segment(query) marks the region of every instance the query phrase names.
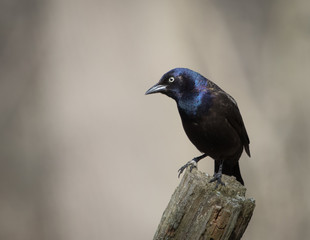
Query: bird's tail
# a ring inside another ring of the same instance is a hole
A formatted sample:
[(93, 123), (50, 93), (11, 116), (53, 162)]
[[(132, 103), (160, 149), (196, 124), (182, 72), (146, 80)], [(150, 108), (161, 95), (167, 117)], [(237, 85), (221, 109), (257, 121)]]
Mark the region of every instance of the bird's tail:
[[(227, 176), (232, 176), (236, 177), (236, 180), (240, 182), (243, 186), (244, 184), (244, 182), (242, 178), (239, 166), (239, 162), (238, 162), (233, 166), (225, 164), (225, 160), (224, 162), (222, 172), (222, 174), (229, 175)], [(218, 172), (219, 168), (219, 164), (216, 160), (215, 162), (215, 172)]]

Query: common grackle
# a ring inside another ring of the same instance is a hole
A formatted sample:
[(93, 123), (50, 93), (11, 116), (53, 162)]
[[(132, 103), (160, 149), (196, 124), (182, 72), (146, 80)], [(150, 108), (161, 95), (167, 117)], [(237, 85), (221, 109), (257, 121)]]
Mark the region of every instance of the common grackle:
[(239, 165), (239, 159), (244, 149), (250, 158), (249, 142), (250, 143), (241, 115), (236, 102), (233, 98), (214, 83), (196, 72), (186, 68), (175, 68), (163, 75), (159, 82), (148, 90), (145, 94), (160, 93), (164, 94), (172, 98), (176, 101), (179, 113), (182, 121), (183, 127), (189, 139), (203, 155), (192, 159), (179, 169), (179, 176), (188, 167), (192, 168), (197, 166), (198, 161), (208, 156), (215, 160), (214, 175), (210, 182), (216, 181), (216, 188), (219, 184), (224, 185), (221, 179), (222, 174), (236, 177), (239, 182), (244, 185), (244, 182), (241, 176)]

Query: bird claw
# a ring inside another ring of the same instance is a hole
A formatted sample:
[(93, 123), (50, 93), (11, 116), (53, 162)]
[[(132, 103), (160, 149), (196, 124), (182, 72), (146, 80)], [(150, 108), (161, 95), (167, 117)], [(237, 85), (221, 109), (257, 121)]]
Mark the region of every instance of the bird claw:
[(190, 172), (191, 172), (193, 168), (197, 168), (197, 162), (194, 160), (192, 160), (188, 162), (179, 169), (178, 172), (179, 172), (178, 177), (179, 178), (180, 176), (187, 167), (190, 167)]
[(216, 180), (216, 184), (215, 188), (216, 190), (219, 185), (225, 186), (225, 182), (224, 184), (221, 179), (222, 175), (221, 173), (215, 173), (213, 177), (209, 182), (210, 183), (215, 182)]

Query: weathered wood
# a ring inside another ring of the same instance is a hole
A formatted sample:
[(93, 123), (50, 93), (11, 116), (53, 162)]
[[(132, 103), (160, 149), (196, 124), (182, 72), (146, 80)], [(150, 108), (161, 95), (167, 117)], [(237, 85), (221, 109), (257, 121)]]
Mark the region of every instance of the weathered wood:
[(195, 169), (192, 172), (186, 171), (179, 185), (176, 189), (166, 209), (163, 214), (161, 221), (155, 234), (154, 239), (167, 239), (211, 240), (235, 240), (240, 239), (245, 231), (253, 213), (255, 206), (255, 200), (251, 198), (245, 198), (246, 188), (236, 181), (234, 177), (230, 177), (223, 175), (222, 179), (226, 185), (215, 188), (215, 183), (209, 183), (211, 177)]

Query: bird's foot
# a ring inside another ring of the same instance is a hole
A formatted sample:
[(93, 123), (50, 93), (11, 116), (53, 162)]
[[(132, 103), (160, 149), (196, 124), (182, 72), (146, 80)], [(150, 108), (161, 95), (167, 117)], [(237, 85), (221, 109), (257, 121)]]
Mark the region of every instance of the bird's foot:
[(191, 172), (193, 168), (197, 168), (197, 163), (194, 159), (189, 161), (188, 161), (185, 165), (181, 167), (178, 171), (179, 172), (178, 177), (179, 178), (180, 176), (187, 167), (190, 167), (190, 172)]
[(222, 177), (222, 173), (215, 173), (213, 177), (210, 181), (210, 183), (215, 182), (216, 180), (216, 184), (215, 188), (216, 190), (218, 186), (221, 185), (225, 186), (225, 182), (224, 184), (221, 179)]

